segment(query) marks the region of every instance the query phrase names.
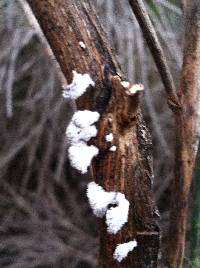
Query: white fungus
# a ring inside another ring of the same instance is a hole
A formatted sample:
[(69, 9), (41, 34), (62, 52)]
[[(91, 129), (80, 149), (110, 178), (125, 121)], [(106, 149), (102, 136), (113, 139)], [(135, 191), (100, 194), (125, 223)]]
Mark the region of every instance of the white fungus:
[(79, 111), (75, 112), (74, 116), (73, 114), (73, 119), (72, 119), (75, 125), (82, 128), (85, 127), (89, 126), (93, 124), (99, 120), (100, 114), (98, 112), (94, 112), (87, 110), (83, 110), (85, 111)]
[(66, 131), (66, 133), (68, 140), (71, 144), (78, 143), (80, 141), (89, 141), (91, 138), (96, 136), (97, 132), (97, 130), (95, 126), (89, 126), (84, 128), (80, 128), (75, 125), (72, 123), (71, 122)]
[(70, 144), (70, 146), (68, 150), (68, 154), (71, 165), (82, 173), (86, 173), (88, 168), (90, 165), (91, 161), (98, 153), (98, 148), (93, 145), (89, 146), (85, 143), (97, 135), (97, 128), (93, 124), (98, 121), (99, 117), (100, 117), (99, 113), (86, 110), (82, 111), (77, 111), (73, 116), (70, 123), (67, 128), (66, 131), (66, 135), (68, 140)]
[(83, 142), (79, 142), (81, 143), (78, 143), (69, 147), (68, 154), (71, 165), (78, 170), (83, 174), (87, 172), (87, 170), (91, 163), (91, 161), (98, 153), (98, 148), (92, 145), (90, 146)]
[(125, 88), (129, 88), (130, 86), (130, 82), (126, 81), (121, 81), (121, 85)]
[(85, 49), (86, 47), (86, 46), (83, 41), (79, 41), (79, 44), (81, 48)]
[(116, 234), (128, 220), (129, 205), (129, 201), (125, 198), (124, 194), (120, 193), (116, 193), (115, 197), (113, 200), (113, 204), (117, 205), (114, 207), (109, 208), (106, 213), (106, 218), (107, 230), (109, 233)]
[(71, 121), (66, 130), (66, 135), (68, 139), (68, 141), (72, 144), (77, 143), (80, 141), (84, 141), (86, 142), (90, 140), (90, 138), (95, 137), (97, 134), (97, 130), (95, 126), (93, 124), (99, 120), (100, 115), (98, 112), (94, 112), (86, 110), (82, 111), (76, 111), (71, 120)]
[(113, 152), (115, 152), (117, 148), (114, 144), (113, 146), (111, 146), (109, 150)]
[(74, 99), (74, 100), (81, 96), (86, 90), (90, 85), (93, 86), (95, 85), (94, 81), (91, 78), (89, 74), (82, 74), (78, 73), (75, 71), (73, 71), (73, 79), (72, 83), (64, 87), (63, 93), (63, 97), (66, 98)]
[(112, 142), (114, 137), (113, 138), (113, 134), (111, 132), (109, 135), (108, 133), (105, 137), (106, 141), (108, 142)]
[[(116, 234), (128, 220), (129, 206), (129, 201), (126, 199), (124, 194), (117, 192), (107, 192), (100, 186), (94, 182), (92, 182), (88, 184), (87, 192), (87, 196), (89, 200), (89, 202), (94, 214), (98, 217), (102, 217), (105, 215), (106, 218), (107, 230), (109, 233)], [(112, 208), (112, 206), (108, 208), (109, 205), (114, 205)]]
[(111, 204), (112, 204), (116, 194), (115, 192), (107, 192), (103, 190), (103, 188), (94, 182), (90, 182), (88, 185), (87, 190), (87, 196), (89, 200), (90, 205), (93, 210), (94, 215), (101, 218), (104, 216), (107, 210), (108, 205)]
[(119, 262), (120, 262), (125, 258), (127, 257), (128, 253), (132, 251), (136, 246), (137, 248), (137, 241), (135, 240), (125, 243), (121, 244), (118, 244), (114, 252), (113, 257), (113, 258)]

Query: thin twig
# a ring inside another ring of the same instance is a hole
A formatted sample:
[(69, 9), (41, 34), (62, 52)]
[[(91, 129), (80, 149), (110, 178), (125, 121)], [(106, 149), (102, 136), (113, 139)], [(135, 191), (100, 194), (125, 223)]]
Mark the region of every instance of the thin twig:
[(149, 17), (144, 4), (142, 0), (129, 0), (129, 3), (136, 18), (140, 26), (143, 33), (145, 39), (153, 57), (159, 72), (167, 94), (168, 98), (168, 103), (171, 109), (172, 108), (176, 108), (174, 107), (180, 108), (179, 102), (177, 96), (174, 82), (167, 63), (163, 50), (157, 36), (156, 32), (152, 23)]

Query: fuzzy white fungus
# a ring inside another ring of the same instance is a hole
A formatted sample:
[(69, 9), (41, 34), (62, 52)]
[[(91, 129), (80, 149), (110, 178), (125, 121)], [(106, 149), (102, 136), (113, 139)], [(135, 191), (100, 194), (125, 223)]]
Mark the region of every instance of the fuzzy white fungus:
[(69, 159), (72, 166), (73, 167), (80, 171), (82, 174), (86, 173), (88, 168), (90, 165), (93, 158), (94, 157), (98, 154), (98, 148), (92, 145), (90, 146), (83, 142), (80, 142), (76, 144), (69, 147), (68, 152)]
[(132, 251), (136, 246), (137, 248), (137, 241), (135, 240), (125, 243), (121, 244), (118, 244), (114, 252), (113, 257), (113, 258), (119, 262), (120, 262), (125, 258), (127, 257), (128, 253)]
[(82, 111), (76, 111), (71, 120), (71, 121), (66, 130), (66, 135), (68, 139), (68, 141), (72, 144), (78, 143), (80, 141), (84, 141), (86, 142), (90, 140), (90, 138), (95, 137), (97, 134), (97, 130), (95, 126), (93, 124), (98, 121), (98, 120), (100, 116), (98, 112), (93, 112), (86, 110)]
[(116, 193), (114, 192), (107, 192), (103, 190), (103, 188), (94, 182), (90, 182), (88, 185), (87, 190), (87, 196), (89, 200), (90, 205), (93, 210), (94, 215), (101, 218), (104, 216), (107, 210), (108, 205), (113, 203), (114, 198), (115, 200)]
[[(102, 217), (105, 215), (106, 219), (107, 229), (109, 233), (116, 234), (128, 220), (129, 206), (129, 201), (126, 199), (124, 194), (117, 192), (107, 192), (100, 186), (94, 182), (92, 182), (88, 184), (87, 192), (87, 196), (89, 200), (89, 202), (94, 214), (98, 217)], [(112, 206), (108, 208), (109, 205), (114, 205), (112, 208)]]
[(93, 124), (99, 120), (100, 114), (97, 112), (92, 112), (88, 110), (83, 110), (85, 111), (79, 111), (75, 112), (74, 116), (73, 114), (73, 119), (72, 119), (75, 125), (82, 128), (89, 126)]
[(129, 205), (129, 201), (125, 198), (124, 194), (120, 193), (116, 193), (114, 200), (113, 198), (113, 203), (114, 205), (115, 203), (116, 207), (112, 207), (107, 210), (106, 214), (106, 218), (107, 230), (109, 233), (116, 234), (128, 220)]
[(113, 146), (111, 146), (109, 150), (113, 152), (115, 152), (117, 148), (114, 144)]
[(109, 135), (108, 133), (105, 137), (106, 141), (108, 142), (112, 142), (114, 137), (113, 138), (113, 134), (111, 132)]
[(79, 41), (79, 44), (81, 48), (85, 49), (86, 47), (86, 46), (83, 41)]
[(73, 144), (76, 143), (78, 143), (80, 141), (88, 141), (92, 138), (90, 137), (95, 137), (97, 133), (97, 130), (95, 126), (90, 126), (82, 129), (74, 125), (75, 124), (70, 124), (67, 129), (66, 132), (67, 138), (68, 136), (68, 141)]
[(92, 125), (96, 122), (97, 122), (100, 116), (99, 113), (86, 110), (83, 111), (77, 111), (73, 116), (70, 123), (67, 128), (66, 131), (66, 135), (68, 140), (70, 144), (70, 146), (68, 150), (68, 154), (71, 165), (82, 173), (86, 173), (88, 168), (90, 165), (91, 161), (98, 153), (98, 148), (93, 145), (89, 146), (85, 143), (97, 135), (97, 131), (96, 126)]
[(66, 86), (63, 91), (63, 97), (66, 98), (74, 99), (74, 100), (81, 96), (86, 90), (90, 85), (93, 86), (95, 85), (94, 81), (91, 78), (89, 74), (82, 74), (78, 73), (75, 71), (73, 71), (73, 79), (72, 83)]

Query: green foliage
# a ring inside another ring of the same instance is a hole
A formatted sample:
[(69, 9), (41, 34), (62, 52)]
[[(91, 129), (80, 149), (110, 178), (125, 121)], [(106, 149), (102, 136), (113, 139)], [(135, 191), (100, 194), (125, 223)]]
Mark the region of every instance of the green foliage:
[(198, 153), (195, 170), (193, 181), (192, 198), (192, 206), (191, 221), (190, 240), (190, 259), (192, 263), (192, 267), (196, 267), (200, 268), (200, 149), (199, 147)]
[(149, 7), (153, 12), (156, 16), (159, 16), (159, 10), (155, 3), (154, 4), (154, 0), (150, 0), (146, 1), (146, 2)]
[[(160, 5), (156, 4), (155, 0), (146, 0), (146, 3), (148, 6), (152, 11), (155, 15), (159, 17), (160, 14), (159, 10), (159, 6)], [(174, 6), (180, 7), (180, 0), (168, 0), (169, 4), (176, 5)]]
[(200, 258), (197, 258), (195, 259), (191, 262), (191, 268), (200, 268)]

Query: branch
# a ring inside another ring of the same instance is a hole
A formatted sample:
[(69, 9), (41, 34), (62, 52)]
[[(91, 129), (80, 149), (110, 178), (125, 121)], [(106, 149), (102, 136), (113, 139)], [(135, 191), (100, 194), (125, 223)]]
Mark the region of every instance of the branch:
[[(99, 120), (97, 137), (88, 142), (98, 148), (99, 154), (92, 162), (92, 178), (107, 191), (112, 191), (123, 193), (130, 204), (128, 221), (124, 225), (120, 232), (116, 234), (109, 234), (103, 218), (100, 222), (100, 240), (99, 267), (103, 268), (110, 267), (120, 268), (124, 267), (129, 268), (138, 266), (138, 259), (142, 267), (157, 266), (157, 257), (159, 249), (159, 232), (156, 221), (155, 206), (152, 200), (152, 189), (151, 180), (153, 176), (152, 169), (151, 140), (140, 113), (139, 92), (143, 86), (132, 87), (118, 75), (118, 66), (104, 35), (102, 28), (90, 1), (82, 0), (27, 0), (39, 22), (41, 27), (62, 70), (68, 81), (72, 79), (72, 69), (82, 74), (89, 74), (95, 83), (95, 87), (90, 87), (76, 102), (78, 110), (98, 111), (101, 115)], [(117, 245), (137, 239), (139, 246), (121, 264), (112, 257)], [(112, 140), (107, 140), (106, 136), (111, 136)], [(80, 47), (80, 42), (85, 45)]]
[(163, 50), (157, 36), (156, 32), (152, 23), (149, 17), (144, 4), (142, 0), (129, 0), (130, 5), (135, 16), (140, 26), (143, 33), (145, 39), (153, 57), (165, 88), (168, 98), (168, 104), (171, 109), (174, 110), (174, 108), (180, 108), (180, 106), (176, 92), (175, 85), (166, 60)]
[(169, 234), (168, 255), (169, 267), (182, 267), (183, 263), (187, 225), (190, 191), (193, 174), (198, 147), (200, 131), (199, 124), (200, 113), (199, 112), (200, 88), (200, 37), (200, 1), (185, 1), (186, 5), (184, 10), (185, 18), (184, 54), (182, 71), (179, 91), (178, 92), (179, 99), (183, 109), (175, 114), (175, 132), (176, 136), (175, 159), (175, 165), (174, 169), (175, 173), (175, 178), (172, 184), (171, 209)]

